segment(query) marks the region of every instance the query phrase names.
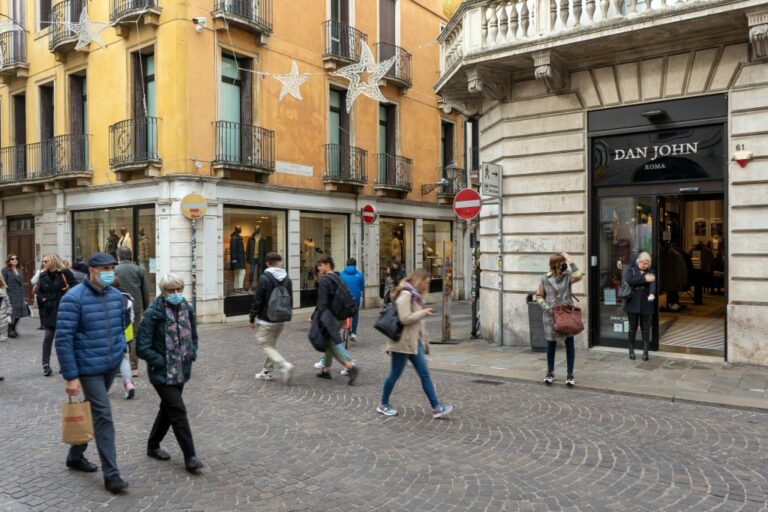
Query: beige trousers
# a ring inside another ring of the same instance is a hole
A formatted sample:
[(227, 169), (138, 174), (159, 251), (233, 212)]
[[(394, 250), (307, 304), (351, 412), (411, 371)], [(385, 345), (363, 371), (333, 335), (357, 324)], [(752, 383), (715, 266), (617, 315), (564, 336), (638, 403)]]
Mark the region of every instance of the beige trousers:
[(284, 327), (283, 323), (267, 325), (257, 324), (256, 341), (260, 348), (264, 351), (266, 358), (263, 369), (268, 372), (278, 368), (282, 368), (287, 362), (283, 356), (275, 349), (276, 342)]

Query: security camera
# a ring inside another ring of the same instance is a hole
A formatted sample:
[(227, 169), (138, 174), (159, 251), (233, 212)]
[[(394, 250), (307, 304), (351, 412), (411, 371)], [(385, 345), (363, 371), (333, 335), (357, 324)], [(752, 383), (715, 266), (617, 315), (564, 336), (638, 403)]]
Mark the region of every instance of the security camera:
[(195, 25), (195, 29), (197, 33), (200, 33), (205, 29), (206, 25), (206, 18), (204, 17), (196, 17), (192, 18), (192, 20)]

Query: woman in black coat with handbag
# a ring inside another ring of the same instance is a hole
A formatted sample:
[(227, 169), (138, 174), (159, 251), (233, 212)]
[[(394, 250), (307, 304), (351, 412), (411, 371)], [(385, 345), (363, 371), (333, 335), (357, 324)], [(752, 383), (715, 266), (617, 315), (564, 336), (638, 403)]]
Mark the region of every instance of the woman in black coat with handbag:
[(648, 351), (650, 340), (650, 333), (652, 316), (656, 313), (655, 299), (656, 295), (656, 282), (655, 273), (651, 268), (651, 256), (646, 252), (640, 252), (637, 257), (635, 264), (629, 266), (626, 270), (625, 282), (633, 289), (631, 295), (624, 299), (624, 307), (629, 319), (629, 358), (633, 360), (636, 358), (634, 349), (638, 324), (640, 325), (643, 343), (643, 360), (647, 361), (649, 357)]
[(9, 325), (8, 332), (9, 338), (16, 338), (18, 334), (16, 329), (19, 319), (30, 315), (29, 307), (24, 300), (24, 270), (21, 266), (19, 259), (16, 254), (10, 254), (7, 258), (5, 267), (3, 268), (2, 273), (7, 285), (7, 291), (12, 309), (12, 319)]
[(44, 271), (40, 275), (38, 282), (38, 292), (40, 317), (44, 331), (42, 361), (44, 377), (51, 376), (53, 372), (50, 365), (50, 359), (55, 333), (58, 309), (61, 299), (76, 282), (73, 273), (64, 266), (62, 259), (55, 252), (43, 256), (42, 263)]

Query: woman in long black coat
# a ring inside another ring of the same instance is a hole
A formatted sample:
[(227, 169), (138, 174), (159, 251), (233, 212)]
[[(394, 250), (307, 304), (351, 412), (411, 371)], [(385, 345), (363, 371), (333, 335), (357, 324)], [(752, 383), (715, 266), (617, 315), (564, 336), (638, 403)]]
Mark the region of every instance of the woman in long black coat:
[(1, 272), (7, 284), (7, 291), (10, 301), (12, 309), (12, 319), (9, 325), (8, 334), (9, 338), (14, 338), (18, 335), (16, 327), (20, 318), (29, 316), (28, 307), (24, 300), (24, 270), (21, 266), (18, 257), (14, 254), (10, 254), (6, 261), (6, 265)]
[(40, 301), (39, 308), (42, 325), (44, 329), (43, 350), (42, 355), (43, 375), (47, 377), (53, 374), (50, 364), (50, 358), (55, 332), (58, 309), (60, 301), (69, 289), (76, 284), (75, 278), (71, 271), (65, 267), (60, 257), (54, 253), (43, 256), (42, 263), (44, 270), (41, 274), (38, 283), (38, 296)]
[(649, 360), (648, 350), (650, 341), (650, 333), (652, 317), (656, 312), (655, 300), (656, 296), (656, 282), (655, 273), (651, 268), (651, 256), (646, 252), (640, 252), (635, 263), (626, 268), (625, 281), (632, 289), (632, 294), (624, 300), (624, 307), (629, 319), (629, 358), (633, 360), (636, 358), (634, 348), (638, 322), (640, 325), (643, 344), (643, 361)]

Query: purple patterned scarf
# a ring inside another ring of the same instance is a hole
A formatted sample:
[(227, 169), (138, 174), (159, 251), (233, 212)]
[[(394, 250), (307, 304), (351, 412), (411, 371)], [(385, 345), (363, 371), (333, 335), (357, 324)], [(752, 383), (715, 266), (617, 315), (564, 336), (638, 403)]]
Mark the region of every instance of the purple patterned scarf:
[(420, 292), (410, 283), (406, 282), (404, 285), (403, 289), (409, 291), (412, 295), (413, 299), (422, 307), (424, 306), (424, 301), (422, 296)]
[(166, 363), (167, 368), (166, 385), (184, 384), (183, 364), (191, 360), (192, 329), (189, 309), (183, 303), (174, 308), (166, 302), (165, 307), (166, 318), (165, 329)]

